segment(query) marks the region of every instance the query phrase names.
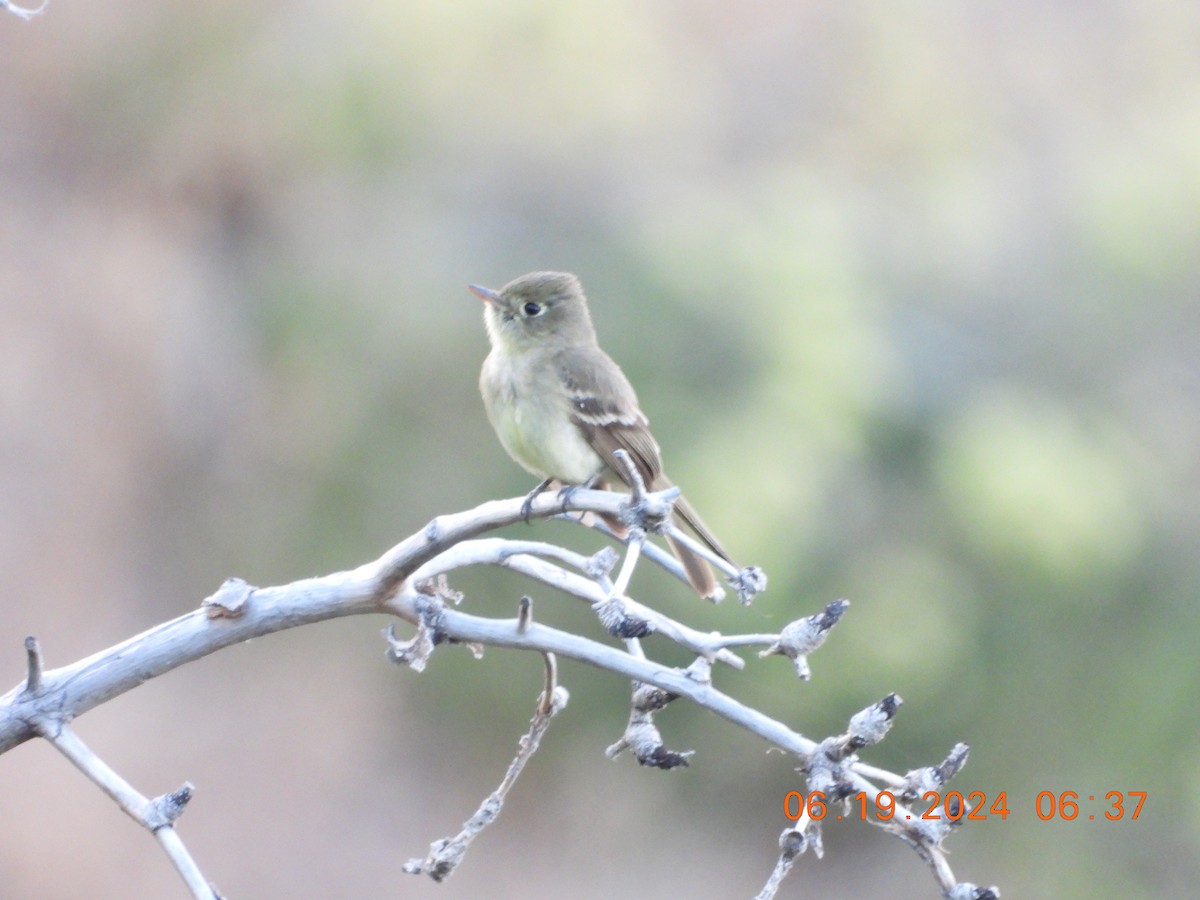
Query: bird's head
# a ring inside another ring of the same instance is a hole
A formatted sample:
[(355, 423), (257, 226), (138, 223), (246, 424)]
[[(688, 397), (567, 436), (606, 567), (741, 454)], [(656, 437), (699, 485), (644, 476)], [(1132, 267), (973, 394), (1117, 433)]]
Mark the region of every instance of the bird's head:
[(511, 352), (522, 352), (543, 346), (572, 346), (596, 341), (582, 286), (577, 277), (568, 273), (538, 271), (519, 276), (498, 291), (476, 285), (469, 285), (470, 290), (485, 301), (485, 323), (492, 346)]

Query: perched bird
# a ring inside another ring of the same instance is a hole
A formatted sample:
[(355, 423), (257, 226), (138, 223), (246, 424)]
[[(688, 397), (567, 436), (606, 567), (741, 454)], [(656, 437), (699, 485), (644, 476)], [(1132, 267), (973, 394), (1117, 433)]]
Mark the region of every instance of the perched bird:
[[(613, 451), (625, 449), (649, 490), (658, 491), (673, 486), (663, 471), (659, 446), (651, 433), (632, 386), (616, 363), (599, 347), (581, 284), (572, 273), (532, 272), (510, 282), (498, 291), (472, 284), (468, 288), (485, 301), (484, 320), (492, 348), (482, 367), (480, 387), (488, 417), (506, 451), (516, 462), (544, 481), (530, 494), (530, 500), (554, 480), (568, 486), (595, 485), (608, 476), (627, 482)], [(710, 565), (696, 553), (668, 536), (668, 541), (692, 585), (703, 597), (715, 597), (720, 593)], [(714, 553), (732, 564), (732, 560), (682, 495), (675, 500), (674, 512)]]

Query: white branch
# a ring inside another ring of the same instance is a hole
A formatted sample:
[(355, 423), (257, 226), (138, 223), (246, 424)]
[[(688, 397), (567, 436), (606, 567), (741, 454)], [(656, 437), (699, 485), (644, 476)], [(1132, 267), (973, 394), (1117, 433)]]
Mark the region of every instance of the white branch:
[(627, 592), (632, 575), (646, 540), (644, 531), (638, 527), (630, 531), (630, 540), (627, 545), (626, 554), (616, 581), (613, 585), (610, 594), (614, 596), (624, 596)]
[[(390, 655), (418, 669), (443, 641), (541, 652), (547, 658), (547, 703), (554, 698), (554, 656), (572, 659), (688, 699), (805, 761), (810, 785), (823, 778), (843, 798), (849, 789), (878, 794), (877, 782), (908, 789), (921, 778), (947, 778), (965, 761), (966, 747), (958, 748), (942, 767), (917, 770), (904, 777), (859, 763), (853, 751), (882, 738), (899, 701), (893, 695), (852, 719), (848, 734), (816, 742), (713, 687), (708, 671), (715, 660), (740, 668), (746, 663), (728, 647), (762, 644), (797, 661), (817, 648), (844, 608), (844, 600), (787, 627), (786, 634), (725, 636), (694, 630), (623, 595), (638, 559), (663, 556), (641, 538), (633, 539), (615, 583), (608, 577), (615, 557), (610, 550), (589, 558), (542, 542), (478, 538), (482, 533), (524, 519), (524, 498), (486, 503), (470, 511), (439, 517), (376, 560), (349, 571), (259, 589), (233, 578), (193, 611), (71, 665), (45, 671), (36, 641), (27, 641), (27, 680), (0, 698), (0, 754), (35, 736), (47, 738), (158, 838), (196, 897), (215, 896), (171, 827), (187, 793), (148, 801), (89, 751), (65, 723), (164, 672), (250, 638), (342, 616), (384, 612), (418, 626), (418, 637), (408, 643), (389, 635)], [(616, 635), (627, 638), (656, 634), (695, 652), (697, 660), (685, 671), (646, 659), (638, 640), (627, 640), (626, 650), (534, 622), (527, 601), (515, 619), (484, 618), (452, 607), (459, 599), (445, 583), (445, 574), (464, 565), (502, 565), (591, 604)], [(634, 534), (670, 511), (671, 491), (637, 495), (635, 504), (624, 494), (578, 489), (566, 497), (538, 496), (527, 510), (531, 518), (555, 517), (563, 508), (625, 519)], [(996, 896), (993, 890), (955, 883), (940, 846), (949, 824), (918, 822), (910, 826), (880, 823), (916, 848), (948, 896)], [(744, 602), (766, 584), (761, 571), (753, 567), (731, 574)], [(815, 823), (807, 842), (819, 849), (819, 823)], [(795, 834), (784, 855), (795, 858)], [(512, 779), (523, 764), (519, 756)], [(642, 716), (649, 723), (653, 707)]]
[(448, 877), (461, 862), (471, 842), (499, 816), (506, 798), (529, 760), (536, 751), (553, 717), (567, 705), (568, 693), (563, 687), (552, 688), (541, 698), (528, 732), (519, 742), (519, 750), (499, 786), (481, 805), (474, 815), (465, 824), (456, 836), (439, 839), (431, 845), (429, 854), (423, 859), (411, 859), (403, 865), (408, 874), (426, 874), (439, 882)]
[[(512, 541), (495, 538), (482, 538), (459, 543), (416, 570), (410, 579), (414, 586), (434, 577), (468, 565), (498, 565), (511, 569), (550, 586), (565, 594), (577, 597), (595, 606), (610, 598), (617, 588), (607, 586), (607, 578), (587, 578), (566, 571), (545, 561), (542, 557), (551, 555), (583, 571), (587, 570), (589, 558), (540, 542)], [(735, 645), (768, 644), (778, 640), (779, 635), (725, 636), (697, 631), (627, 597), (622, 597), (628, 613), (651, 623), (655, 631), (697, 654), (742, 669), (746, 662), (724, 648)]]
[[(518, 619), (488, 619), (445, 608), (439, 616), (438, 630), (444, 637), (459, 641), (507, 648), (549, 652), (619, 674), (633, 680), (648, 683), (685, 697), (791, 753), (803, 756), (815, 749), (816, 743), (763, 714), (708, 685), (694, 681), (678, 669), (634, 657), (620, 649), (534, 622), (523, 632), (518, 629)], [(407, 590), (385, 607), (388, 611), (405, 618), (404, 611), (413, 607), (417, 596)]]
[(39, 733), (116, 802), (121, 809), (155, 836), (196, 900), (218, 900), (218, 896), (185, 847), (172, 825), (192, 795), (192, 786), (185, 783), (177, 792), (150, 800), (135, 789), (91, 750), (68, 725), (43, 722), (38, 725)]
[[(486, 531), (521, 520), (520, 500), (491, 501), (468, 511), (434, 519), (424, 529), (397, 545), (378, 559), (352, 570), (265, 588), (244, 587), (238, 608), (232, 612), (222, 602), (210, 603), (73, 664), (41, 673), (39, 690), (29, 693), (22, 684), (0, 697), (0, 754), (37, 735), (32, 722), (46, 709), (56, 706), (65, 722), (151, 679), (219, 650), (266, 634), (345, 616), (382, 611), (384, 603), (416, 569), (451, 546)], [(610, 492), (578, 490), (567, 505), (578, 510), (618, 514), (624, 497)], [(558, 514), (561, 501), (549, 496), (534, 501), (532, 516), (541, 518)], [(414, 624), (419, 619), (416, 609), (405, 607), (391, 610)], [(210, 601), (221, 598), (222, 589)]]

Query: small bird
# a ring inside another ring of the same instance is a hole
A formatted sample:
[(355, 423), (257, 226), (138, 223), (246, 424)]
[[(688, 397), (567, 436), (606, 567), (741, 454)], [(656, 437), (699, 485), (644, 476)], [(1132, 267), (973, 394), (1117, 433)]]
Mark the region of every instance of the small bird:
[[(626, 477), (613, 451), (626, 450), (649, 491), (660, 491), (673, 486), (663, 471), (660, 451), (630, 383), (616, 363), (599, 347), (581, 284), (575, 275), (556, 272), (533, 272), (514, 279), (498, 291), (476, 285), (467, 287), (485, 301), (484, 321), (492, 348), (481, 369), (480, 387), (487, 415), (505, 450), (517, 463), (544, 481), (530, 494), (529, 502), (554, 480), (566, 486), (597, 486), (610, 475), (626, 484)], [(668, 542), (682, 565), (690, 584), (705, 598), (716, 598), (720, 593), (710, 565), (696, 553), (668, 536)], [(715, 554), (732, 564), (732, 560), (682, 495), (674, 503), (675, 513)]]

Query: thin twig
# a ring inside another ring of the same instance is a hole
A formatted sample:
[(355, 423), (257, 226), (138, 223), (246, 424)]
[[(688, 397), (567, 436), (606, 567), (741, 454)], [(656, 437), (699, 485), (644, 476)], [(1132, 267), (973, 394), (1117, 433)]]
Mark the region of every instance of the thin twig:
[[(612, 596), (612, 589), (604, 587), (593, 578), (573, 574), (540, 558), (525, 553), (510, 553), (509, 542), (496, 538), (481, 538), (461, 542), (423, 565), (413, 573), (412, 581), (420, 581), (468, 565), (501, 565), (540, 581), (566, 594), (578, 597), (593, 605), (600, 603)], [(744, 668), (745, 661), (724, 647), (725, 638), (716, 633), (700, 632), (626, 597), (623, 601), (628, 612), (651, 623), (657, 633), (674, 641), (692, 652), (727, 664), (738, 669)], [(761, 643), (769, 643), (779, 636), (773, 635)], [(518, 546), (527, 546), (527, 542), (516, 542)]]
[(28, 694), (36, 694), (42, 683), (43, 659), (39, 641), (33, 636), (27, 636), (24, 643), (27, 654), (27, 677), (24, 692)]
[(524, 596), (519, 600), (518, 612), (517, 629), (519, 633), (523, 633), (527, 631), (533, 620), (532, 607), (532, 599), (528, 596)]
[(90, 749), (69, 725), (44, 722), (38, 725), (40, 734), (57, 749), (131, 817), (155, 836), (196, 900), (219, 900), (218, 895), (204, 876), (172, 826), (190, 796), (193, 788), (186, 784), (174, 794), (150, 800), (135, 789)]
[(623, 596), (627, 591), (633, 572), (640, 557), (640, 552), (645, 542), (645, 533), (643, 529), (634, 527), (630, 532), (631, 536), (621, 568), (617, 578), (612, 587), (611, 592), (612, 596)]
[(779, 840), (780, 854), (775, 867), (763, 888), (754, 900), (773, 900), (784, 879), (791, 870), (797, 860), (809, 847), (810, 841), (806, 833), (812, 822), (807, 804), (801, 802), (797, 820), (782, 831)]
[(630, 487), (630, 502), (634, 505), (639, 505), (645, 501), (647, 488), (640, 472), (627, 451), (623, 449), (617, 449), (612, 453), (622, 468), (625, 481)]
[[(687, 575), (684, 569), (672, 553), (649, 541), (645, 541), (642, 545), (641, 554), (673, 576), (683, 584), (688, 584)], [(632, 539), (631, 533), (620, 534), (613, 530), (603, 519), (597, 517), (577, 524), (582, 524), (621, 544), (628, 544)], [(555, 516), (556, 519), (568, 520), (568, 516)]]
[(568, 693), (564, 688), (555, 687), (548, 696), (549, 702), (541, 698), (527, 734), (520, 739), (518, 752), (497, 789), (487, 797), (472, 817), (466, 821), (458, 834), (435, 841), (425, 859), (410, 859), (403, 867), (408, 874), (426, 874), (439, 883), (450, 876), (463, 859), (473, 840), (488, 826), (498, 818), (506, 798), (528, 761), (539, 748), (541, 739), (548, 728), (553, 717), (567, 705)]
[(544, 653), (543, 657), (545, 668), (545, 682), (539, 705), (539, 712), (542, 716), (552, 714), (552, 707), (557, 689), (557, 661), (554, 653)]
[(685, 546), (695, 554), (702, 557), (730, 578), (736, 577), (740, 571), (737, 567), (718, 555), (710, 548), (669, 521), (663, 528), (663, 533), (668, 535), (674, 540)]

